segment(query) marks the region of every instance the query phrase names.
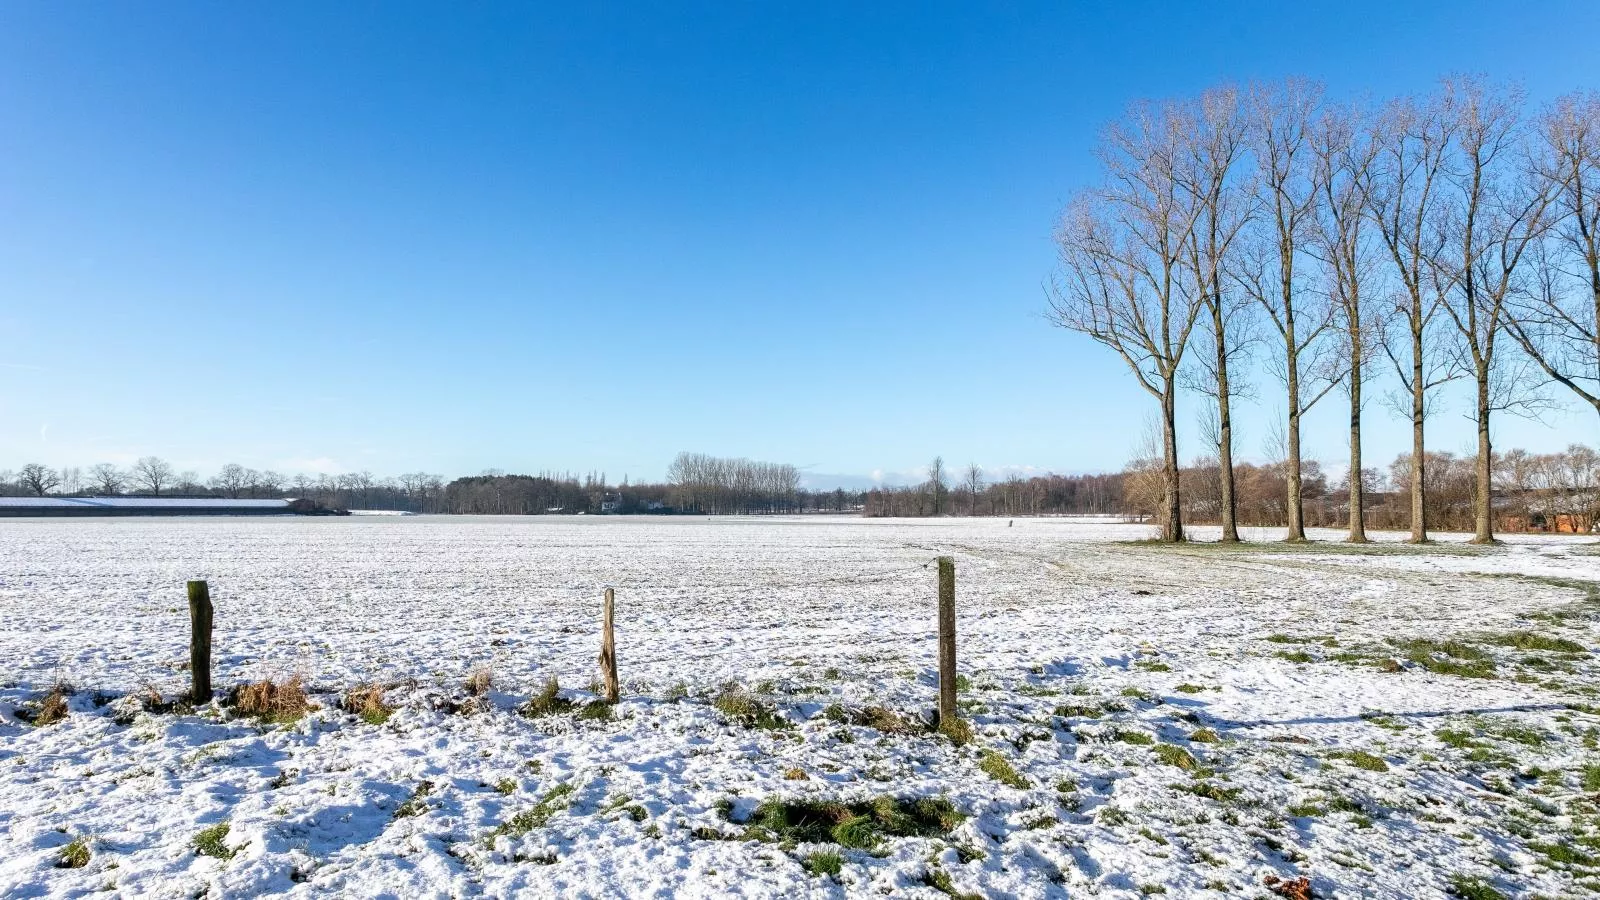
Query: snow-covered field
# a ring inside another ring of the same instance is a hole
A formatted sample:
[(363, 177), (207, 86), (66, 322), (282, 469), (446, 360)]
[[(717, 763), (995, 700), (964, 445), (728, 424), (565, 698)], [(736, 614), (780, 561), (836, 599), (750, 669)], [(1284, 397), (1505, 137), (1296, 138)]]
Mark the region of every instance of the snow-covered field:
[[(1582, 538), (1519, 537), (1498, 548), (1398, 545), (1224, 548), (1135, 545), (1149, 528), (1064, 520), (640, 519), (370, 517), (361, 519), (0, 520), (0, 897), (113, 893), (129, 896), (841, 896), (1293, 896), (1302, 875), (1318, 897), (1573, 896), (1600, 893), (1600, 672), (1594, 662), (1600, 560)], [(288, 724), (267, 724), (224, 705), (169, 709), (188, 681), (185, 579), (208, 578), (216, 604), (216, 685), (302, 676), (319, 708)], [(921, 727), (935, 700), (935, 589), (931, 558), (956, 556), (963, 705), (975, 737), (962, 747)], [(616, 586), (623, 702), (592, 707), (601, 589)], [(339, 710), (344, 691), (376, 681), (395, 710), (384, 722)], [(53, 684), (74, 685), (66, 719), (25, 725)], [(553, 675), (575, 706), (537, 717), (521, 709)], [(464, 682), (487, 670), (493, 687), (474, 699)]]

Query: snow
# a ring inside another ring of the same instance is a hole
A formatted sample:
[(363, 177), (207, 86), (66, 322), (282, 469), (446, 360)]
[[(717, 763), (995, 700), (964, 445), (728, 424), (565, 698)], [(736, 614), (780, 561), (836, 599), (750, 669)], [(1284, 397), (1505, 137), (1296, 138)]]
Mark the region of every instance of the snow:
[[(375, 516), (363, 518), (0, 520), (0, 806), (0, 896), (72, 896), (108, 889), (132, 896), (746, 896), (942, 896), (932, 884), (982, 896), (1190, 896), (1265, 895), (1264, 878), (1309, 876), (1317, 896), (1441, 897), (1454, 879), (1480, 879), (1506, 895), (1595, 893), (1595, 784), (1582, 781), (1600, 730), (1592, 656), (1494, 645), (1488, 637), (1518, 630), (1597, 645), (1585, 584), (1600, 581), (1590, 538), (1519, 536), (1496, 548), (1467, 547), (1462, 536), (1414, 549), (1392, 534), (1357, 552), (1336, 544), (1162, 547), (1135, 543), (1150, 527), (1065, 519), (867, 520), (852, 518), (469, 518)], [(873, 850), (759, 839), (746, 820), (765, 798), (862, 801), (946, 797), (966, 818), (943, 836), (881, 838)], [(172, 699), (187, 685), (185, 580), (207, 578), (216, 605), (215, 682), (303, 676), (320, 708), (294, 724), (267, 726), (215, 704), (192, 713), (137, 711), (149, 687)], [(835, 721), (838, 711), (881, 705), (914, 722), (936, 703), (933, 556), (957, 558), (959, 650), (972, 743)], [(616, 586), (623, 699), (607, 721), (566, 714), (530, 719), (516, 712), (553, 675), (576, 702), (590, 702), (602, 587)], [(1496, 663), (1492, 679), (1378, 666), (1409, 639), (1461, 640)], [(710, 703), (728, 681), (768, 702), (789, 728), (743, 728)], [(337, 709), (344, 689), (383, 681), (398, 712), (377, 726)], [(76, 686), (65, 721), (36, 727), (19, 720), (58, 679)], [(226, 821), (231, 860), (195, 854), (195, 834)], [(485, 666), (494, 678), (483, 708), (462, 710), (466, 675)], [(1006, 786), (979, 768), (986, 750), (1009, 762), (1027, 786)], [(810, 875), (802, 863), (818, 849), (842, 853), (839, 876)], [(64, 846), (83, 837), (92, 854), (83, 868), (56, 868)], [(1162, 744), (1187, 750), (1205, 772), (1162, 763)], [(524, 832), (500, 827), (535, 808), (549, 818)]]

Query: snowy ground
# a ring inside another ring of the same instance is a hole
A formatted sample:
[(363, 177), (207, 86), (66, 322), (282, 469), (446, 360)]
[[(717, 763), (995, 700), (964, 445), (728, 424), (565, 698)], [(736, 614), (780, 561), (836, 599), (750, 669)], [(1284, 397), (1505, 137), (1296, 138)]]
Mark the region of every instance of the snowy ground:
[[(412, 897), (503, 896), (1271, 896), (1304, 875), (1317, 897), (1574, 896), (1600, 892), (1600, 671), (1594, 663), (1600, 563), (1585, 539), (1527, 536), (1487, 550), (1449, 541), (1421, 550), (1389, 541), (1360, 551), (1335, 545), (1171, 548), (1130, 543), (1148, 528), (1061, 520), (639, 519), (0, 520), (0, 896), (275, 894)], [(217, 687), (301, 674), (320, 708), (290, 724), (268, 725), (218, 704), (191, 711), (139, 707), (151, 689), (170, 700), (187, 684), (184, 580), (205, 577), (214, 591)], [(976, 737), (961, 747), (919, 725), (935, 701), (934, 555), (957, 557), (963, 705)], [(616, 585), (623, 701), (612, 710), (590, 706), (601, 587)], [(370, 681), (385, 684), (394, 715), (376, 725), (338, 709), (343, 691)], [(533, 719), (517, 711), (554, 675), (578, 707)], [(76, 687), (63, 722), (23, 723), (58, 680)], [(744, 725), (712, 703), (719, 696), (755, 702)], [(474, 703), (463, 682), (486, 667), (494, 687)]]

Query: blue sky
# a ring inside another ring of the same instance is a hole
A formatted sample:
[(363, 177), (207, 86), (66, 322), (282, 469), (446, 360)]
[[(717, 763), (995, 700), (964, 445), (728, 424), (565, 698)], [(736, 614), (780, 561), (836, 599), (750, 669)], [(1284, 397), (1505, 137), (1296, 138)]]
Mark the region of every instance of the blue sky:
[[(1475, 3), (861, 4), (59, 4), (4, 2), (0, 17), (0, 470), (31, 461), (78, 466), (154, 453), (205, 473), (228, 461), (281, 470), (592, 470), (655, 479), (680, 448), (792, 462), (828, 474), (910, 471), (932, 458), (1065, 472), (1117, 469), (1136, 443), (1150, 404), (1108, 351), (1045, 324), (1043, 284), (1055, 263), (1049, 233), (1068, 193), (1095, 178), (1095, 132), (1134, 98), (1191, 94), (1219, 80), (1310, 76), (1341, 97), (1425, 91), (1444, 73), (1471, 71), (1522, 82), (1535, 100), (1600, 84), (1600, 5)], [(1533, 424), (1502, 416), (1496, 441), (1540, 450), (1598, 438), (1594, 416), (1570, 409)], [(1308, 455), (1335, 463), (1346, 454), (1337, 396), (1307, 421)], [(1273, 381), (1259, 378), (1260, 402), (1240, 412), (1240, 451), (1258, 457), (1276, 409)], [(1447, 451), (1471, 447), (1464, 393), (1449, 390), (1429, 443)], [(1374, 403), (1364, 443), (1381, 464), (1408, 447), (1406, 426)]]

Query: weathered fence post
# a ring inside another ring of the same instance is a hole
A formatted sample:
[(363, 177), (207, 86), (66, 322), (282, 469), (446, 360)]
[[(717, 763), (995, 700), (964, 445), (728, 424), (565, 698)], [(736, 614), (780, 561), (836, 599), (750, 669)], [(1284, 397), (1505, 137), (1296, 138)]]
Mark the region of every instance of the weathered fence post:
[(212, 700), (211, 673), (211, 652), (213, 617), (213, 609), (207, 582), (203, 580), (190, 580), (187, 585), (191, 622), (190, 663), (192, 686), (190, 700), (196, 704), (203, 704)]
[(937, 558), (938, 584), (939, 670), (939, 724), (941, 728), (953, 728), (957, 719), (955, 589), (954, 557), (942, 556)]
[(613, 588), (607, 587), (604, 592), (602, 647), (599, 658), (604, 684), (604, 701), (613, 704), (619, 702), (619, 683), (615, 647), (614, 620), (615, 597)]

